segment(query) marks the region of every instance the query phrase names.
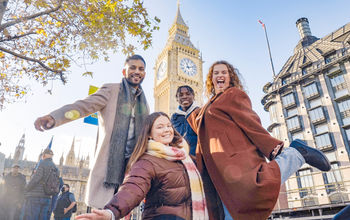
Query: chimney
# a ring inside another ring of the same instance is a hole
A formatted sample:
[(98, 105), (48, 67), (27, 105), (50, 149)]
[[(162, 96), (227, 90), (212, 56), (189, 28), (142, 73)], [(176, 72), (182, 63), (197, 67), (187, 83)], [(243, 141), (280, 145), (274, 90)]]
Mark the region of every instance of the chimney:
[(303, 39), (308, 36), (312, 36), (311, 30), (309, 24), (308, 19), (304, 17), (303, 17), (299, 19), (298, 19), (296, 23), (296, 25), (298, 29), (301, 39)]

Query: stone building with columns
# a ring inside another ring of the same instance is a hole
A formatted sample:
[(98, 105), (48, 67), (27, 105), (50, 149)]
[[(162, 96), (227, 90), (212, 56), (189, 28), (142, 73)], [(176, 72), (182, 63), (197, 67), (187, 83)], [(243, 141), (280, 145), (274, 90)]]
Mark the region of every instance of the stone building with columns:
[[(261, 99), (265, 110), (269, 112), (271, 123), (268, 129), (273, 136), (284, 141), (287, 147), (293, 139), (301, 139), (306, 141), (308, 145), (323, 151), (327, 156), (332, 165), (332, 170), (328, 172), (322, 172), (306, 164), (286, 182), (281, 191), (280, 196), (273, 215), (274, 219), (285, 216), (290, 216), (291, 212), (303, 219), (309, 215), (308, 219), (325, 219), (331, 216), (349, 203), (350, 183), (350, 71), (350, 23), (346, 24), (333, 32), (321, 38), (313, 36), (307, 18), (300, 18), (296, 23), (301, 38), (296, 46), (293, 53), (276, 76), (264, 86), (263, 90), (266, 95)], [(313, 218), (309, 216), (318, 216)]]

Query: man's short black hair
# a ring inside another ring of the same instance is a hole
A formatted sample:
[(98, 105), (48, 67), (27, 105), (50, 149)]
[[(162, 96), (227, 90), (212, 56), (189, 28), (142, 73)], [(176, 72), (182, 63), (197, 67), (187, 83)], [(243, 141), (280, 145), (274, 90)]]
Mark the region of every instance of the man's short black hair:
[(63, 184), (63, 186), (65, 186), (70, 189), (70, 186), (67, 184)]
[(127, 57), (125, 61), (125, 65), (131, 60), (141, 60), (144, 64), (145, 68), (146, 67), (146, 63), (142, 56), (140, 55), (134, 54), (134, 55)]
[(179, 86), (176, 93), (176, 97), (178, 97), (178, 95), (180, 92), (182, 88), (184, 88), (188, 90), (191, 94), (195, 95), (194, 91), (190, 86), (186, 85), (181, 85), (183, 86)]

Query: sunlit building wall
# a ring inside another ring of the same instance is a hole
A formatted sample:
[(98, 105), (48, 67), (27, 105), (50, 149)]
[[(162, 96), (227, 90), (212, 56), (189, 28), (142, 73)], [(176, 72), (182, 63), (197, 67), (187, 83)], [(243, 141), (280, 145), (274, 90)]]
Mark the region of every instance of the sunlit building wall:
[(267, 128), (273, 136), (284, 141), (287, 147), (293, 139), (301, 139), (306, 141), (309, 146), (319, 149), (325, 153), (332, 165), (332, 170), (328, 172), (323, 172), (306, 164), (286, 182), (281, 191), (280, 198), (275, 210), (283, 210), (287, 209), (296, 210), (308, 207), (325, 207), (349, 204), (350, 180), (350, 169), (349, 162), (350, 150), (349, 146), (350, 134), (350, 22), (322, 38), (318, 38), (312, 35), (307, 18), (301, 18), (296, 22), (301, 39), (294, 49), (294, 53), (287, 61), (274, 79), (266, 84), (263, 89), (266, 94), (261, 101), (265, 109), (270, 115), (271, 125)]

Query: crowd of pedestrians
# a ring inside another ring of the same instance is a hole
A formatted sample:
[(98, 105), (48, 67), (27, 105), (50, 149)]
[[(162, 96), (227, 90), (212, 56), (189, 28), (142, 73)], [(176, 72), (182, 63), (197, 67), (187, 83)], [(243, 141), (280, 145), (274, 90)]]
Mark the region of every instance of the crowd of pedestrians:
[[(2, 184), (0, 191), (0, 220), (50, 220), (53, 211), (55, 214), (55, 219), (60, 220), (69, 220), (73, 214), (71, 213), (76, 211), (76, 202), (73, 194), (69, 192), (69, 184), (63, 184), (62, 178), (59, 177), (59, 172), (56, 166), (52, 161), (53, 153), (52, 149), (46, 149), (42, 152), (41, 159), (33, 170), (28, 182), (26, 182), (26, 177), (19, 171), (21, 167), (17, 164), (14, 164), (10, 173), (4, 176), (4, 184)], [(52, 205), (56, 203), (56, 199), (58, 196), (57, 205)], [(62, 188), (62, 192), (58, 193), (60, 188)], [(61, 215), (61, 209), (63, 210)]]

